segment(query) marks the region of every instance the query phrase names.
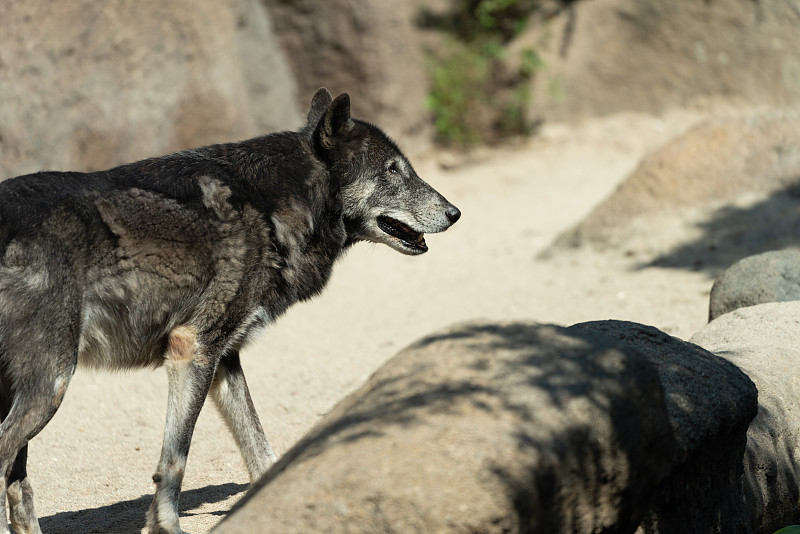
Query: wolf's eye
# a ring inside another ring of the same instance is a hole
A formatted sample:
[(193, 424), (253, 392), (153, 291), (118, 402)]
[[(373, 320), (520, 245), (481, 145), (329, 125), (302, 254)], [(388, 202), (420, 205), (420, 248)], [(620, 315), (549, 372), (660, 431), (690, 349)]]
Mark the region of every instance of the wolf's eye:
[(388, 172), (392, 174), (400, 174), (400, 169), (397, 163), (398, 162), (392, 162), (388, 168)]

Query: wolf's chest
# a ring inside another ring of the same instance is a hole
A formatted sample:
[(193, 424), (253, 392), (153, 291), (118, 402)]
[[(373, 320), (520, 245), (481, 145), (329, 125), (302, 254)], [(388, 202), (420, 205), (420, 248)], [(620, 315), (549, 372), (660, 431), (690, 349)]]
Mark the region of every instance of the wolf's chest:
[[(344, 224), (341, 218), (336, 218), (332, 223), (328, 220), (315, 219), (299, 206), (290, 203), (284, 208), (271, 216), (273, 245), (281, 259), (276, 273), (279, 277), (283, 295), (277, 300), (288, 300), (287, 307), (297, 301), (309, 298), (319, 293), (328, 282), (335, 260), (341, 255), (347, 236)], [(268, 297), (264, 303), (268, 308), (271, 304)]]

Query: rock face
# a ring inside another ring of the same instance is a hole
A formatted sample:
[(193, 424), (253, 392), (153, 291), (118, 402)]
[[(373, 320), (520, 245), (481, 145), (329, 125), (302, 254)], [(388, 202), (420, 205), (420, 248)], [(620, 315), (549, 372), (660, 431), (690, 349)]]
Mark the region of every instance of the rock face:
[(712, 352), (722, 355), (741, 369), (751, 378), (758, 388), (758, 414), (747, 432), (747, 446), (744, 461), (744, 506), (749, 532), (770, 533), (780, 528), (800, 521), (800, 513), (797, 506), (800, 483), (800, 420), (797, 409), (800, 399), (797, 376), (800, 365), (800, 302), (767, 303), (738, 309), (719, 317), (710, 323), (690, 340)]
[(599, 321), (571, 326), (567, 332), (577, 329), (601, 332), (619, 341), (623, 351), (637, 351), (657, 369), (675, 442), (675, 449), (669, 474), (660, 482), (645, 517), (637, 530), (639, 534), (652, 533), (701, 532), (752, 533), (746, 509), (746, 500), (742, 484), (743, 466), (742, 461), (746, 444), (745, 436), (749, 424), (756, 415), (757, 392), (752, 381), (730, 362), (695, 345), (672, 337), (652, 327), (622, 321)]
[[(564, 328), (526, 323), (462, 325), (424, 338), (390, 360), (361, 388), (341, 403), (266, 474), (213, 532), (220, 534), (259, 532), (633, 532), (640, 524), (643, 532), (678, 532), (688, 524), (713, 526), (729, 513), (736, 517), (724, 490), (740, 480), (745, 428), (755, 410), (755, 392), (749, 380), (732, 365), (704, 351), (645, 326), (606, 321)], [(698, 491), (685, 495), (695, 483)]]
[(425, 108), (428, 87), (419, 30), (413, 26), (418, 7), (425, 2), (377, 2), (373, 0), (265, 0), (275, 24), (277, 37), (287, 55), (301, 95), (312, 95), (320, 85), (328, 87), (333, 93), (349, 92), (353, 100), (354, 115), (386, 126), (392, 135), (401, 136), (402, 145), (408, 150), (409, 135), (419, 141), (420, 132), (430, 132), (429, 121)]
[(794, 186), (800, 171), (800, 114), (796, 111), (772, 111), (747, 116), (712, 119), (700, 124), (644, 158), (636, 169), (622, 182), (618, 188), (578, 225), (559, 236), (556, 246), (576, 246), (585, 244), (606, 245), (629, 239), (636, 226), (633, 217), (683, 209), (729, 201), (744, 193), (771, 194)]
[(742, 259), (726, 270), (714, 283), (711, 289), (709, 311), (709, 322), (736, 309), (763, 303), (800, 300), (800, 250), (782, 250), (767, 252)]
[(542, 36), (534, 43), (545, 57), (546, 69), (536, 80), (535, 113), (547, 119), (571, 119), (630, 110), (658, 113), (670, 108), (705, 104), (710, 100), (724, 100), (738, 106), (752, 104), (782, 107), (797, 105), (800, 98), (800, 32), (795, 31), (800, 20), (800, 9), (792, 2), (737, 0), (705, 1), (683, 0), (594, 0), (575, 3), (560, 16), (541, 25)]
[[(279, 129), (300, 126), (304, 116), (298, 108), (295, 82), (273, 34), (270, 17), (259, 0), (213, 0), (208, 2), (143, 0), (139, 2), (78, 0), (67, 2), (4, 2), (0, 30), (0, 179), (43, 169), (86, 171), (203, 144), (241, 139)], [(304, 96), (309, 102), (313, 91)]]

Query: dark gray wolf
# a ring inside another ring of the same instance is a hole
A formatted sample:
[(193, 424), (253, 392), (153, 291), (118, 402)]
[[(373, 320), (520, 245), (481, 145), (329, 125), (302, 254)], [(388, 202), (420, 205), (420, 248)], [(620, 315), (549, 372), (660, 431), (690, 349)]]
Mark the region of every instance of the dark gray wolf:
[[(179, 533), (178, 500), (193, 428), (203, 403), (209, 393), (235, 438), (253, 481), (275, 460), (251, 401), (239, 359), (239, 350), (262, 327), (272, 322), (292, 304), (318, 294), (326, 284), (335, 261), (353, 242), (364, 241), (383, 243), (407, 255), (427, 252), (423, 233), (446, 231), (460, 216), (459, 210), (420, 178), (394, 143), (376, 126), (351, 118), (347, 93), (334, 99), (322, 88), (313, 97), (307, 124), (296, 132), (277, 133), (242, 142), (199, 148), (92, 173), (42, 172), (0, 182), (0, 464), (3, 476), (0, 500), (7, 498), (10, 521), (17, 533), (40, 533), (26, 471), (27, 444), (46, 424), (58, 409), (77, 364), (111, 369), (165, 366), (170, 380), (163, 450), (154, 476), (155, 494), (146, 518), (149, 533)], [(0, 521), (0, 532), (8, 532), (6, 522)]]

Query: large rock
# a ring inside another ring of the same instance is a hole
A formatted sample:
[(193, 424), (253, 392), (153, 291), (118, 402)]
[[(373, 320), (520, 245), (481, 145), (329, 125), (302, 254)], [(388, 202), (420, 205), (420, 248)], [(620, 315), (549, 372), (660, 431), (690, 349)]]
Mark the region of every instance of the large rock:
[(425, 107), (428, 85), (419, 31), (413, 23), (422, 1), (378, 2), (371, 0), (266, 0), (277, 29), (277, 36), (288, 57), (301, 94), (312, 94), (322, 84), (334, 93), (349, 92), (353, 98), (354, 115), (384, 125), (391, 134), (401, 138), (404, 149), (419, 149), (425, 146), (420, 134), (430, 133), (430, 120)]
[(624, 351), (637, 351), (657, 369), (675, 442), (675, 453), (670, 472), (660, 483), (638, 533), (718, 532), (750, 534), (748, 509), (742, 483), (744, 453), (748, 426), (756, 415), (757, 391), (752, 381), (730, 362), (695, 345), (670, 336), (652, 327), (621, 321), (599, 321), (571, 326), (567, 332), (577, 329), (601, 332), (619, 341)]
[(790, 250), (772, 251), (744, 258), (727, 269), (713, 284), (710, 295), (709, 312), (709, 321), (736, 309), (763, 303), (800, 300), (800, 250)]
[[(794, 186), (800, 173), (800, 111), (771, 111), (752, 115), (712, 119), (702, 123), (645, 157), (634, 171), (620, 184), (616, 190), (575, 227), (562, 234), (555, 242), (556, 247), (590, 244), (598, 246), (619, 245), (629, 242), (637, 236), (637, 217), (669, 213), (680, 213), (698, 206), (719, 206), (744, 194), (768, 195)], [(730, 221), (733, 234), (745, 234), (752, 229), (752, 221), (746, 219), (747, 227), (736, 227), (735, 221)]]
[(462, 326), (427, 337), (403, 351), (372, 376), (368, 383), (340, 404), (257, 483), (226, 520), (213, 531), (217, 534), (264, 532), (286, 533), (291, 532), (631, 532), (640, 520), (658, 481), (669, 471), (674, 453), (672, 434), (657, 373), (647, 361), (635, 353), (620, 351), (620, 344), (603, 335), (587, 331), (568, 332), (559, 327), (516, 323), (499, 325), (477, 324)]
[(746, 514), (746, 532), (770, 533), (788, 524), (800, 522), (800, 490), (800, 413), (797, 409), (800, 402), (800, 301), (761, 304), (736, 310), (721, 316), (710, 323), (690, 340), (724, 357), (742, 369), (756, 384), (759, 394), (758, 414), (747, 432), (747, 447), (744, 462), (744, 495), (743, 508)]
[(642, 325), (610, 321), (563, 328), (526, 323), (462, 325), (424, 338), (396, 356), (332, 412), (266, 474), (213, 532), (220, 534), (263, 532), (626, 532), (673, 532), (694, 531), (693, 527), (724, 527), (738, 516), (744, 432), (756, 409), (753, 384), (733, 365), (694, 346)]
[[(275, 36), (269, 15), (259, 0), (162, 1), (76, 0), (67, 2), (3, 2), (0, 25), (0, 179), (42, 169), (93, 170), (197, 145), (239, 139), (301, 124), (303, 115), (298, 107), (295, 83)], [(310, 100), (313, 90), (302, 97)]]
[(800, 18), (800, 10), (795, 2), (772, 0), (593, 0), (573, 3), (561, 15), (542, 24), (532, 43), (544, 56), (547, 67), (536, 79), (536, 96), (533, 101), (534, 113), (547, 119), (571, 119), (630, 110), (658, 113), (671, 108), (700, 105), (721, 100), (737, 106), (762, 105), (774, 107), (796, 106), (800, 101), (800, 32), (796, 31)]

